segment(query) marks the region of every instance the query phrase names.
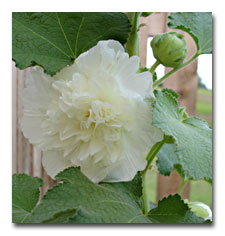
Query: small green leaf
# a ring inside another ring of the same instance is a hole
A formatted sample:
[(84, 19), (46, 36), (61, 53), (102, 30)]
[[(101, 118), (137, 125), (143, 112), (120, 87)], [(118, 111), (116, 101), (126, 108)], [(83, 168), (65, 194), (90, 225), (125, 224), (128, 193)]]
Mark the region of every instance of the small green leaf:
[(30, 221), (30, 218), (33, 211), (39, 199), (40, 192), (39, 189), (43, 185), (43, 181), (40, 179), (36, 177), (31, 177), (25, 174), (14, 174), (12, 178), (12, 222), (15, 223), (26, 223)]
[[(63, 222), (76, 223), (150, 223), (150, 220), (142, 212), (142, 207), (140, 199), (142, 194), (141, 183), (141, 176), (137, 175), (131, 182), (107, 183), (95, 184), (82, 174), (78, 168), (71, 167), (58, 174), (56, 177), (59, 182), (59, 185), (54, 187), (48, 191), (41, 201), (41, 202), (34, 210), (31, 221), (32, 223), (51, 222), (59, 219), (62, 213), (69, 213), (67, 219), (63, 218)], [(72, 210), (77, 210), (75, 216), (72, 216)]]
[(184, 203), (184, 202), (178, 194), (174, 195), (170, 195), (169, 197), (165, 198), (158, 202), (158, 207), (151, 210), (148, 214), (148, 215), (150, 219), (153, 223), (203, 223), (205, 220), (202, 218), (198, 217), (189, 209), (188, 205)]
[(177, 147), (176, 150), (179, 159), (179, 163), (181, 166), (185, 176), (189, 179), (193, 179), (198, 180), (203, 179), (208, 180), (212, 180), (212, 130), (208, 126), (206, 122), (196, 117), (192, 117), (185, 119), (183, 115), (180, 112), (177, 101), (173, 95), (167, 91), (155, 91), (156, 98), (153, 110), (153, 125), (163, 131), (165, 135), (172, 136), (174, 140)]
[(112, 39), (119, 41), (122, 45), (126, 42), (130, 28), (130, 23), (126, 14), (117, 12), (109, 13), (99, 12), (95, 13), (89, 12), (42, 12), (44, 13), (38, 12), (16, 12), (12, 14), (12, 55), (17, 67), (21, 69), (24, 69), (30, 66), (39, 65), (44, 68), (44, 71), (48, 74), (53, 75), (67, 65), (71, 65), (75, 59), (81, 54), (97, 44), (98, 41)]
[(157, 74), (158, 73), (154, 72), (153, 77), (153, 81), (154, 83), (157, 79)]
[(168, 24), (169, 28), (178, 29), (185, 31), (191, 35), (195, 42), (197, 46), (197, 48), (200, 54), (208, 54), (212, 53), (212, 13), (210, 12), (180, 12), (178, 13), (171, 13), (169, 17), (170, 20)]
[(140, 67), (137, 72), (137, 73), (141, 73), (147, 71), (149, 71), (149, 68), (145, 67)]
[(188, 118), (189, 117), (186, 111), (186, 108), (184, 107), (180, 107), (179, 110), (179, 114), (181, 121), (182, 121)]
[(153, 12), (142, 12), (141, 16), (146, 17), (150, 16)]

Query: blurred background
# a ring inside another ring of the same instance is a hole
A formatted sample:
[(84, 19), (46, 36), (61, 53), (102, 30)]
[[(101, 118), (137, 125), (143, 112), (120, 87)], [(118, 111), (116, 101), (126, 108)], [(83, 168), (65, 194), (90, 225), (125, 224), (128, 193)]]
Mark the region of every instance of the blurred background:
[[(189, 65), (181, 70), (177, 72), (164, 82), (162, 86), (173, 89), (180, 94), (179, 102), (180, 106), (185, 106), (189, 115), (195, 115), (207, 121), (212, 128), (212, 55), (202, 55)], [(37, 176), (43, 179), (45, 184), (41, 191), (41, 196), (55, 183), (45, 172), (41, 164), (41, 152), (31, 145), (23, 135), (20, 128), (20, 121), (22, 117), (22, 109), (20, 97), (24, 84), (24, 79), (29, 72), (29, 68), (25, 70), (18, 70), (13, 62), (12, 67), (12, 145), (12, 173), (26, 173), (32, 176)], [(187, 60), (195, 53), (196, 49), (194, 41), (187, 33), (177, 30), (172, 30), (167, 27), (169, 13), (164, 12), (158, 13), (154, 13), (148, 17), (141, 17), (141, 22), (143, 25), (140, 29), (140, 57), (142, 66), (150, 68), (155, 61), (150, 45), (151, 41), (155, 34), (171, 31), (177, 31), (184, 34), (187, 42), (188, 52)], [(153, 166), (150, 176), (151, 201), (155, 203), (164, 197), (177, 192), (181, 182), (179, 175), (174, 171), (168, 178), (157, 173), (157, 168)], [(200, 201), (212, 207), (212, 186), (208, 183), (204, 181), (194, 181), (186, 184), (182, 192), (182, 197), (187, 198), (191, 201)], [(171, 69), (160, 66), (155, 70), (159, 79)]]

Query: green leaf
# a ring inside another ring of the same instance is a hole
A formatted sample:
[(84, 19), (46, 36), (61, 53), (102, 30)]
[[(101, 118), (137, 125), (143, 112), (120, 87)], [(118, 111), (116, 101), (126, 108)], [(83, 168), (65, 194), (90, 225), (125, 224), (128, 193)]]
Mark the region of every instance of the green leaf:
[(174, 91), (174, 90), (166, 88), (162, 89), (162, 92), (166, 92), (170, 94), (176, 99), (180, 98), (179, 97), (179, 94)]
[(196, 117), (192, 117), (185, 119), (181, 115), (176, 98), (166, 91), (155, 91), (156, 98), (153, 110), (153, 125), (163, 131), (165, 135), (172, 136), (174, 140), (177, 147), (176, 152), (178, 154), (179, 162), (182, 167), (185, 176), (189, 179), (193, 179), (198, 180), (203, 179), (208, 180), (212, 180), (212, 130), (208, 126), (206, 122)]
[(140, 73), (145, 72), (150, 70), (146, 67), (140, 67), (137, 72), (138, 73)]
[[(41, 201), (40, 205), (36, 207), (33, 213), (31, 221), (33, 223), (38, 223), (51, 221), (56, 218), (57, 215), (60, 216), (61, 212), (67, 212), (73, 210), (77, 211), (75, 217), (70, 214), (67, 222), (74, 223), (150, 223), (150, 220), (142, 212), (140, 198), (142, 194), (141, 185), (141, 178), (138, 174), (131, 182), (109, 183), (94, 184), (80, 172), (79, 168), (71, 167), (58, 174), (56, 177), (59, 182), (59, 185), (54, 187), (48, 191)], [(66, 221), (65, 216), (62, 222)]]
[(186, 108), (184, 107), (180, 107), (179, 110), (179, 114), (180, 118), (182, 121), (188, 118), (189, 117), (186, 111)]
[(212, 221), (211, 220), (207, 220), (204, 222), (202, 222), (207, 224), (210, 223), (211, 225)]
[(69, 223), (70, 221), (69, 222), (70, 218), (76, 217), (74, 216), (78, 214), (77, 213), (76, 209), (68, 209), (70, 210), (63, 211), (58, 213), (53, 216), (53, 218), (43, 221), (43, 223)]
[(12, 178), (12, 222), (15, 223), (26, 223), (30, 221), (30, 218), (33, 211), (39, 199), (40, 192), (39, 189), (43, 185), (43, 181), (40, 179), (36, 177), (31, 177), (25, 174), (14, 174)]
[(212, 13), (210, 12), (180, 12), (178, 13), (171, 13), (169, 17), (170, 20), (168, 24), (169, 28), (178, 29), (185, 31), (191, 35), (195, 42), (197, 46), (197, 48), (200, 54), (208, 54), (212, 53)]
[(67, 65), (71, 65), (75, 59), (81, 54), (97, 44), (98, 41), (112, 39), (119, 41), (123, 44), (126, 42), (130, 28), (130, 23), (126, 14), (117, 12), (109, 13), (97, 12), (99, 13), (83, 12), (68, 12), (64, 13), (46, 12), (42, 13), (38, 12), (33, 13), (29, 12), (18, 12), (12, 14), (12, 49), (13, 59), (16, 63), (16, 66), (21, 69), (24, 69), (30, 66), (39, 65), (44, 68), (44, 71), (48, 74), (53, 75)]
[(169, 176), (174, 169), (174, 166), (178, 164), (179, 164), (179, 160), (177, 155), (176, 152), (176, 145), (174, 144), (164, 144), (163, 146), (157, 155), (158, 159), (156, 163), (157, 165), (158, 170), (162, 175)]
[(153, 81), (154, 83), (157, 79), (157, 73), (155, 71), (153, 74)]
[(198, 217), (189, 209), (188, 205), (184, 203), (184, 202), (178, 194), (172, 196), (172, 195), (168, 196), (168, 198), (164, 198), (160, 201), (158, 203), (158, 207), (151, 210), (148, 214), (148, 215), (150, 219), (153, 223), (203, 223), (205, 220), (202, 218)]
[(58, 174), (56, 178), (60, 183), (48, 191), (43, 198), (38, 206), (36, 206), (39, 196), (39, 188), (43, 183), (40, 179), (28, 176), (24, 174), (17, 174), (13, 176), (13, 222), (18, 223), (203, 223), (202, 218), (197, 217), (180, 198), (180, 195), (170, 196), (159, 202), (157, 208), (153, 203), (151, 206), (151, 211), (145, 216), (142, 211), (142, 203), (140, 199), (142, 195), (141, 181), (141, 175), (138, 173), (132, 181), (128, 182), (95, 184), (89, 180), (81, 173), (79, 168), (71, 167)]
[(157, 155), (158, 159), (156, 162), (159, 173), (165, 176), (170, 176), (171, 172), (174, 170), (176, 170), (181, 177), (184, 178), (188, 179), (187, 175), (186, 177), (185, 175), (181, 165), (180, 162), (179, 158), (176, 152), (177, 149), (175, 144), (174, 143), (170, 144), (165, 143)]
[(146, 17), (150, 16), (153, 12), (142, 12), (141, 16)]

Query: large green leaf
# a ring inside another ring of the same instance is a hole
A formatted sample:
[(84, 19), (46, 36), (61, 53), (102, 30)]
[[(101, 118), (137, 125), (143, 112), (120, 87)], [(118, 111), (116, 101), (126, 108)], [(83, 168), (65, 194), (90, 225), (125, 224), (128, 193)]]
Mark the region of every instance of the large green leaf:
[(126, 42), (130, 28), (130, 23), (126, 14), (114, 12), (115, 13), (106, 13), (100, 12), (96, 13), (86, 12), (81, 13), (77, 12), (72, 13), (68, 12), (64, 13), (46, 12), (42, 13), (38, 12), (35, 13), (25, 12), (12, 13), (12, 48), (13, 60), (16, 61), (16, 66), (22, 69), (35, 65), (39, 65), (42, 66), (47, 74), (53, 75), (64, 67), (73, 63), (74, 59), (87, 50), (96, 45), (99, 40), (105, 40), (112, 39), (120, 41), (123, 45)]
[(25, 174), (15, 174), (13, 175), (12, 184), (12, 222), (15, 223), (25, 223), (30, 222), (30, 218), (34, 208), (36, 205), (39, 199), (39, 193), (40, 195), (39, 187), (43, 186), (43, 181), (40, 179), (36, 177), (31, 177)]
[[(57, 180), (61, 183), (59, 185), (54, 187), (50, 190), (47, 193), (43, 198), (39, 206), (34, 210), (31, 222), (35, 223), (48, 222), (55, 222), (58, 216), (63, 215), (63, 212), (69, 213), (69, 218), (67, 222), (74, 223), (150, 223), (150, 220), (142, 212), (140, 198), (142, 194), (141, 185), (141, 178), (138, 174), (133, 181), (129, 182), (114, 183), (110, 184), (108, 183), (94, 184), (80, 172), (79, 168), (72, 167), (65, 170), (56, 176)], [(76, 212), (72, 212), (72, 210), (77, 210), (75, 216), (71, 216)], [(62, 221), (65, 222), (65, 217)]]
[(208, 12), (180, 12), (178, 13), (171, 13), (169, 17), (170, 20), (168, 24), (169, 28), (178, 29), (185, 31), (191, 35), (195, 41), (197, 46), (197, 48), (200, 54), (207, 54), (212, 53), (212, 13)]
[(148, 214), (148, 215), (150, 219), (153, 223), (203, 223), (205, 220), (202, 218), (198, 217), (192, 212), (188, 206), (181, 198), (178, 194), (174, 195), (171, 195), (167, 198), (165, 198), (158, 202), (158, 207), (151, 210)]
[(142, 186), (140, 173), (130, 182), (94, 184), (81, 173), (79, 168), (71, 167), (58, 174), (56, 178), (60, 183), (48, 191), (43, 198), (38, 206), (37, 204), (39, 193), (38, 188), (43, 184), (40, 179), (21, 174), (14, 175), (13, 180), (13, 214), (14, 218), (13, 222), (18, 223), (198, 223), (202, 220), (194, 215), (179, 196), (170, 197), (159, 202), (158, 206), (153, 209), (146, 215), (143, 214), (142, 207), (142, 203), (140, 199), (142, 194)]
[(175, 97), (171, 95), (171, 93), (167, 91), (155, 91), (156, 101), (153, 110), (153, 125), (157, 127), (163, 131), (165, 135), (172, 136), (175, 141), (177, 148), (176, 153), (178, 154), (179, 162), (182, 167), (185, 176), (189, 179), (194, 179), (196, 180), (205, 179), (210, 181), (212, 178), (212, 130), (208, 126), (206, 122), (198, 118), (194, 117), (186, 118), (183, 114), (179, 109), (178, 104)]

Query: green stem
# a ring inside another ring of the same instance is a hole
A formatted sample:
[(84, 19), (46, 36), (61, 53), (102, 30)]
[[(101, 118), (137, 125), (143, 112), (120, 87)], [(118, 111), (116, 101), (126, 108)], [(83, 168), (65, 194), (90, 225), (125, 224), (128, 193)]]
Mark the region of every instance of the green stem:
[(168, 136), (164, 136), (164, 139), (161, 141), (155, 144), (152, 148), (148, 154), (146, 158), (147, 162), (148, 162), (146, 167), (144, 171), (146, 171), (148, 169), (152, 162), (155, 157), (164, 144), (172, 137)]
[(128, 12), (127, 15), (130, 21), (132, 26), (131, 25), (131, 30), (126, 46), (127, 51), (130, 57), (131, 56), (135, 56), (133, 55), (139, 56), (139, 35), (138, 30), (139, 24), (139, 20), (141, 13), (139, 12)]
[(155, 71), (158, 65), (162, 64), (157, 60), (152, 66), (149, 71), (153, 74)]
[(142, 173), (142, 184), (143, 194), (142, 198), (143, 200), (143, 204), (144, 214), (147, 214), (149, 212), (150, 208), (149, 204), (150, 202), (150, 190), (149, 186), (150, 182), (150, 177), (149, 175), (150, 171), (148, 168), (148, 170)]
[(183, 189), (185, 184), (186, 184), (187, 180), (183, 179), (182, 178), (182, 182), (178, 190), (178, 194), (180, 195)]
[(173, 69), (173, 70), (170, 71), (166, 74), (160, 79), (154, 82), (153, 87), (155, 87), (162, 83), (164, 80), (177, 71), (189, 64), (197, 58), (200, 54), (198, 51), (197, 53), (186, 62), (182, 64), (182, 65), (178, 67)]
[(169, 136), (164, 136), (164, 139), (160, 142), (156, 143), (152, 148), (148, 154), (146, 158), (147, 162), (148, 162), (146, 168), (141, 172), (142, 176), (142, 180), (143, 196), (142, 195), (143, 200), (144, 212), (145, 214), (149, 212), (150, 208), (149, 207), (149, 196), (150, 194), (148, 190), (148, 185), (149, 187), (148, 181), (149, 181), (147, 177), (149, 168), (152, 162), (159, 151), (162, 147), (171, 137)]

